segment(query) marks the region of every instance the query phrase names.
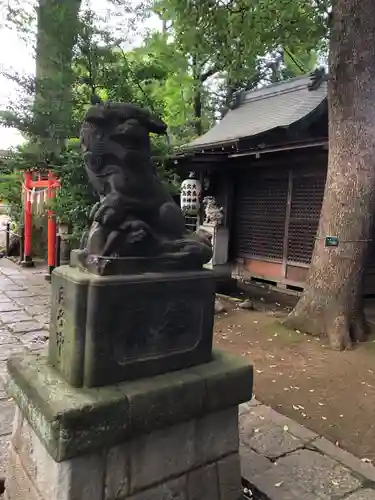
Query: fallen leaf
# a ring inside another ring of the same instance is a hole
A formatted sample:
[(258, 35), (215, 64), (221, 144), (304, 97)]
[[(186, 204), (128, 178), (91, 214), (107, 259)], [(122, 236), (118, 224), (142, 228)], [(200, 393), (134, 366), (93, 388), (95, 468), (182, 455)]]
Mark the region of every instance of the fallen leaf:
[(283, 484), (283, 481), (280, 482), (275, 484), (275, 487), (278, 488)]
[(323, 416), (322, 417), (321, 416), (322, 420), (327, 420), (327, 417)]
[(283, 429), (286, 433), (289, 429), (289, 428), (286, 424)]
[(373, 462), (369, 459), (367, 458), (363, 458), (360, 460), (364, 463), (371, 463)]

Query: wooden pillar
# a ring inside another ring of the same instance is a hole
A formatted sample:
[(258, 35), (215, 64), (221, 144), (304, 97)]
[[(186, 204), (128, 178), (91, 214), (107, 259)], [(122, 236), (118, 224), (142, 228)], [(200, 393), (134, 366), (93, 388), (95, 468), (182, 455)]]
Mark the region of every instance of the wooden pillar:
[[(50, 275), (56, 266), (56, 220), (55, 213), (50, 208), (48, 211), (48, 271)], [(48, 191), (47, 195), (49, 204), (55, 197), (56, 193), (56, 189), (55, 182), (56, 184), (56, 179), (53, 173), (49, 170), (48, 177)]]
[(20, 264), (25, 267), (31, 267), (35, 264), (32, 259), (32, 202), (31, 198), (32, 180), (32, 172), (27, 170), (24, 174), (24, 188), (25, 192), (24, 215), (24, 254), (23, 259)]

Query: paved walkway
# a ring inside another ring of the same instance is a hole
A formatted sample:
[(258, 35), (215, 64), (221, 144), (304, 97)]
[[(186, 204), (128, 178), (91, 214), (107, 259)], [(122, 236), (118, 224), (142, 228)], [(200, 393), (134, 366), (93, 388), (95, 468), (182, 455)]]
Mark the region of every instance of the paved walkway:
[[(271, 500), (375, 500), (375, 467), (356, 458), (308, 429), (254, 400), (240, 407), (241, 459), (242, 477)], [(44, 269), (22, 269), (5, 259), (0, 259), (0, 380), (6, 380), (6, 360), (10, 354), (26, 350), (42, 350), (46, 347), (48, 335), (50, 285), (46, 282)], [(12, 429), (13, 407), (4, 392), (2, 383), (0, 387), (0, 476), (4, 475), (4, 463), (6, 459), (7, 443)]]

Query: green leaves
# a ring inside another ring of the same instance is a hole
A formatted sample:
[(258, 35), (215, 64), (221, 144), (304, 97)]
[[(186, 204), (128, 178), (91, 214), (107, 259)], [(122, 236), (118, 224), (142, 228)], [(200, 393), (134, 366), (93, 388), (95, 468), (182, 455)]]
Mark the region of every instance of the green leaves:
[(76, 140), (70, 139), (70, 147), (64, 150), (53, 166), (53, 168), (60, 179), (61, 187), (58, 191), (52, 207), (55, 211), (58, 222), (71, 225), (73, 235), (73, 239), (79, 240), (83, 232), (87, 226), (89, 212), (93, 204), (98, 201), (98, 197), (89, 183), (86, 174), (79, 145)]
[(190, 0), (186, 1), (176, 0), (157, 0), (155, 9), (159, 12), (161, 17), (170, 21), (176, 42), (184, 52), (193, 54), (200, 60), (202, 67), (209, 62), (227, 73), (232, 80), (241, 79), (255, 59), (283, 46), (292, 51), (307, 53), (316, 48), (319, 42), (327, 34), (327, 28), (329, 1), (322, 0), (318, 4), (312, 0), (224, 0)]

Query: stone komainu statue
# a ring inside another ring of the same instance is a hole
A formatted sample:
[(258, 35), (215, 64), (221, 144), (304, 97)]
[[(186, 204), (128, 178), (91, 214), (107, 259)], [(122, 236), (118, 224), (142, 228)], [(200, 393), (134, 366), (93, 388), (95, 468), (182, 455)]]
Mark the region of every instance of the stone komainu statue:
[(200, 266), (209, 261), (212, 255), (211, 244), (206, 234), (193, 234), (187, 232), (182, 212), (159, 179), (151, 159), (150, 133), (165, 134), (167, 130), (166, 124), (147, 110), (128, 103), (99, 103), (89, 108), (85, 116), (80, 135), (86, 171), (90, 181), (100, 197), (100, 201), (93, 207), (90, 217), (91, 227), (81, 243), (81, 255), (83, 259), (89, 256), (108, 257), (165, 257), (178, 263), (190, 262)]
[(222, 226), (224, 221), (225, 216), (224, 212), (224, 208), (217, 205), (215, 198), (212, 196), (208, 196), (203, 199), (203, 203), (205, 207), (205, 218), (204, 223), (209, 224), (216, 226)]

